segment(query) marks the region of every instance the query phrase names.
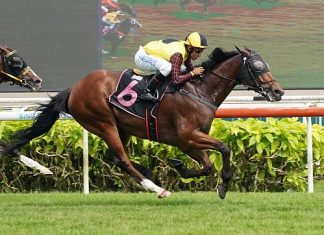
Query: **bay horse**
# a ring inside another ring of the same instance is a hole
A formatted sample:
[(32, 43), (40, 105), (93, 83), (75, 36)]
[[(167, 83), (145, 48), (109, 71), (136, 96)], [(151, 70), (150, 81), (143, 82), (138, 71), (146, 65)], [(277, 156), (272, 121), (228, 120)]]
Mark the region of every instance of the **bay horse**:
[[(181, 151), (200, 164), (203, 168), (197, 169), (188, 169), (177, 159), (170, 160), (183, 178), (189, 178), (209, 175), (212, 171), (213, 166), (205, 150), (214, 150), (220, 152), (223, 160), (222, 177), (222, 184), (218, 185), (217, 190), (220, 198), (224, 199), (228, 190), (231, 177), (230, 158), (230, 149), (226, 144), (208, 135), (212, 122), (215, 117), (215, 112), (236, 85), (242, 85), (249, 89), (253, 90), (265, 97), (269, 101), (279, 101), (284, 93), (279, 83), (275, 80), (267, 65), (259, 54), (247, 48), (241, 49), (237, 48), (237, 51), (225, 51), (216, 47), (207, 60), (201, 64), (205, 69), (204, 77), (197, 77), (193, 80), (185, 83), (177, 92), (165, 95), (160, 103), (157, 112), (157, 123), (159, 134), (159, 142), (178, 147)], [(125, 151), (125, 146), (132, 135), (141, 138), (146, 138), (145, 120), (136, 117), (112, 105), (109, 101), (109, 97), (115, 90), (122, 72), (117, 72), (105, 70), (98, 70), (89, 74), (73, 86), (62, 91), (52, 98), (50, 102), (39, 107), (40, 112), (31, 127), (18, 131), (13, 135), (12, 142), (5, 150), (7, 152), (25, 145), (31, 140), (48, 132), (62, 112), (69, 113), (83, 127), (104, 140), (109, 149), (106, 160), (111, 161), (130, 175), (146, 189), (157, 193), (158, 197), (162, 198), (172, 195), (169, 191), (156, 185), (149, 177), (151, 172), (147, 169), (130, 160)]]
[(18, 54), (17, 51), (6, 46), (0, 44), (0, 83), (5, 82), (12, 82), (12, 85), (16, 84), (16, 85), (27, 88), (32, 91), (37, 91), (41, 89), (42, 85), (42, 80), (26, 63)]

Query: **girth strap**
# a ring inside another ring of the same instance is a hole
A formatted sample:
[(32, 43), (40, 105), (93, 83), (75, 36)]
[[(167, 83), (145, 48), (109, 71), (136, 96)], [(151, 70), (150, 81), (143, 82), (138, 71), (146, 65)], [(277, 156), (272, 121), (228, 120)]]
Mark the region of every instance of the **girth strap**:
[(182, 94), (186, 95), (199, 102), (215, 110), (215, 112), (218, 108), (219, 107), (213, 104), (205, 98), (201, 96), (197, 95), (183, 89), (181, 89), (178, 91)]

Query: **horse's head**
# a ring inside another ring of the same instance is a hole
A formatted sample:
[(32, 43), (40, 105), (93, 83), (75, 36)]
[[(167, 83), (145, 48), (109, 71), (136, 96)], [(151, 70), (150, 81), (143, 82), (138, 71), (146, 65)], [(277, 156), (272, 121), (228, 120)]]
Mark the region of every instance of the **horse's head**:
[(137, 30), (141, 29), (142, 28), (142, 24), (140, 24), (138, 20), (134, 18), (130, 18), (128, 19), (130, 24), (130, 25), (132, 29)]
[(131, 29), (135, 31), (135, 32), (141, 28), (142, 28), (142, 26), (138, 21), (137, 19), (133, 18), (126, 18), (118, 24), (118, 31), (119, 31), (125, 34), (125, 35), (128, 34)]
[(268, 64), (262, 59), (260, 55), (253, 51), (247, 48), (243, 50), (236, 47), (240, 53), (242, 57), (242, 64), (241, 73), (238, 79), (239, 83), (255, 91), (265, 97), (269, 101), (279, 101), (283, 95), (284, 91), (276, 80), (275, 81), (271, 72), (270, 73), (270, 68)]
[(17, 51), (4, 46), (0, 46), (0, 83), (9, 81), (20, 86), (28, 88), (32, 91), (36, 91), (40, 89), (42, 84), (42, 80), (25, 62), (18, 54)]

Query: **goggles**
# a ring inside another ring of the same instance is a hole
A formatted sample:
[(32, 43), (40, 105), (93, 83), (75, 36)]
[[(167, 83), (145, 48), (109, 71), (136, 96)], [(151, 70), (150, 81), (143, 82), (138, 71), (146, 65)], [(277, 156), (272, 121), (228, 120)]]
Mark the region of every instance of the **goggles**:
[(202, 53), (204, 50), (204, 48), (193, 48), (193, 51), (198, 54)]

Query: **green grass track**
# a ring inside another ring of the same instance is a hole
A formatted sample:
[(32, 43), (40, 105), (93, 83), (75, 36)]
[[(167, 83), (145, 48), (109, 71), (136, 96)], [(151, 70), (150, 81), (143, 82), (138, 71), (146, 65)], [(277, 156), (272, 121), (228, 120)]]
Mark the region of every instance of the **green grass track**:
[(229, 192), (226, 199), (221, 201), (214, 192), (199, 192), (195, 193), (183, 192), (178, 192), (165, 199), (157, 199), (153, 193), (93, 193), (86, 195), (79, 193), (56, 193), (0, 194), (0, 234), (80, 234), (145, 234), (149, 235), (156, 234), (195, 234), (199, 235), (208, 234), (308, 234), (324, 234), (324, 193), (237, 193)]

